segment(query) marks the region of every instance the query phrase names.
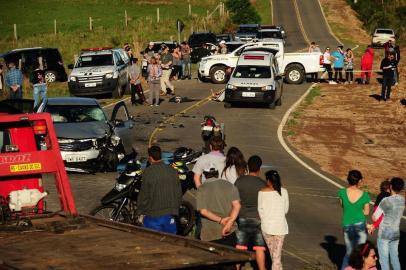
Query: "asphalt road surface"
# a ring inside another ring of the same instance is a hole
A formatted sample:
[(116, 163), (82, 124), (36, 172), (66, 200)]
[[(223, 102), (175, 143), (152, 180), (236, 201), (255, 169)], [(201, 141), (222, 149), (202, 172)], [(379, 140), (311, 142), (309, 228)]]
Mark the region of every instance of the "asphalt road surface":
[[(282, 147), (277, 138), (277, 128), (283, 116), (290, 106), (310, 87), (309, 83), (298, 85), (284, 85), (282, 105), (274, 110), (250, 107), (225, 109), (222, 103), (212, 101), (202, 102), (210, 93), (210, 89), (219, 90), (224, 86), (198, 82), (194, 79), (175, 82), (177, 95), (189, 97), (195, 101), (177, 104), (168, 102), (168, 97), (163, 100), (160, 107), (135, 106), (130, 108), (130, 113), (136, 117), (136, 127), (134, 133), (134, 141), (141, 156), (145, 156), (149, 141), (159, 144), (164, 150), (173, 150), (180, 146), (184, 146), (199, 149), (203, 146), (200, 136), (200, 123), (207, 114), (215, 116), (219, 121), (225, 123), (226, 131), (226, 140), (228, 147), (236, 146), (242, 150), (246, 158), (254, 154), (260, 155), (264, 162), (263, 172), (269, 169), (277, 169), (280, 173), (283, 184), (288, 190), (290, 198), (290, 209), (288, 215), (289, 232), (284, 245), (283, 261), (285, 269), (302, 269), (307, 265), (340, 265), (345, 249), (340, 221), (342, 212), (337, 197), (337, 188), (309, 171), (292, 158)], [(98, 204), (98, 200), (114, 185), (116, 173), (98, 173), (94, 175), (69, 174), (78, 209), (82, 213), (87, 213)], [(303, 28), (306, 32), (307, 38), (315, 41), (323, 46), (338, 44), (334, 37), (329, 34), (317, 0), (296, 0)], [(296, 13), (294, 0), (273, 0), (274, 23), (284, 25), (288, 36), (287, 51), (295, 51), (308, 47), (300, 26), (300, 21)], [(191, 108), (186, 113), (173, 117), (177, 113), (198, 103), (202, 105)], [(406, 258), (405, 248), (401, 248), (400, 258)], [(405, 245), (404, 233), (402, 233), (401, 246)], [(406, 232), (404, 219), (402, 221), (402, 231)], [(154, 138), (149, 137), (158, 126), (160, 130), (154, 132)], [(304, 160), (318, 169), (317, 165), (308, 160)], [(331, 179), (339, 180), (330, 175)]]

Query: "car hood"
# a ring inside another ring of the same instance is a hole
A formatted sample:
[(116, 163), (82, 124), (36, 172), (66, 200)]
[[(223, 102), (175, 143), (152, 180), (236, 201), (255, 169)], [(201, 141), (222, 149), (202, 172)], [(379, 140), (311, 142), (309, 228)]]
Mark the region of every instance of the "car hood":
[(74, 68), (72, 71), (71, 76), (80, 76), (99, 75), (105, 75), (105, 74), (114, 72), (114, 66), (99, 66), (97, 67), (90, 67)]
[(92, 122), (72, 123), (54, 123), (55, 128), (56, 132), (58, 138), (73, 139), (92, 139), (92, 138), (96, 139), (105, 137), (106, 133), (110, 133), (110, 129), (109, 124), (103, 121), (96, 121)]

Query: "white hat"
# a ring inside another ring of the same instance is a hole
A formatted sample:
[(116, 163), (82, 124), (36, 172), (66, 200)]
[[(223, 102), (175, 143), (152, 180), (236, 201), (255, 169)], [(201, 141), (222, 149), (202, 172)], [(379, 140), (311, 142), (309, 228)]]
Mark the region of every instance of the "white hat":
[(150, 43), (149, 41), (149, 45), (152, 46), (154, 45), (154, 42), (151, 41)]
[(227, 43), (223, 40), (221, 40), (219, 44), (225, 44)]

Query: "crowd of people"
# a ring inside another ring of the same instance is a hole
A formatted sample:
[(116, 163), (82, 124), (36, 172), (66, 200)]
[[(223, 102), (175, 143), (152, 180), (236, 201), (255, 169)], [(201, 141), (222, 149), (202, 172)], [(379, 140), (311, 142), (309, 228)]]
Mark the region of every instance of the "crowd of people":
[[(322, 80), (326, 75), (329, 84), (350, 84), (354, 83), (354, 69), (356, 66), (354, 53), (351, 48), (347, 48), (344, 52), (344, 47), (340, 44), (333, 52), (329, 46), (322, 52), (319, 46), (314, 42), (312, 42), (309, 47), (308, 52), (318, 52), (322, 53), (323, 64), (325, 71), (322, 75)], [(399, 81), (399, 73), (398, 66), (400, 59), (400, 49), (398, 45), (394, 45), (390, 39), (388, 42), (384, 44), (385, 57), (381, 64), (380, 68), (383, 73), (382, 91), (381, 100), (385, 101), (390, 97), (391, 85), (397, 85)], [(368, 45), (360, 60), (360, 74), (359, 83), (364, 84), (370, 84), (373, 69), (374, 55), (374, 49)], [(313, 81), (319, 82), (318, 75), (319, 74), (315, 73), (312, 76)], [(343, 75), (343, 70), (345, 73), (345, 78)]]

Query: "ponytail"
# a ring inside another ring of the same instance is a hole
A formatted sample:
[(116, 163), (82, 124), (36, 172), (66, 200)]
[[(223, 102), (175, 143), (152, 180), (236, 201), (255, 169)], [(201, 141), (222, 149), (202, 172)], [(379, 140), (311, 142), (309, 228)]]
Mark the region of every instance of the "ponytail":
[(279, 173), (275, 170), (270, 170), (265, 173), (266, 179), (268, 181), (272, 184), (273, 189), (276, 190), (281, 196), (281, 181)]

